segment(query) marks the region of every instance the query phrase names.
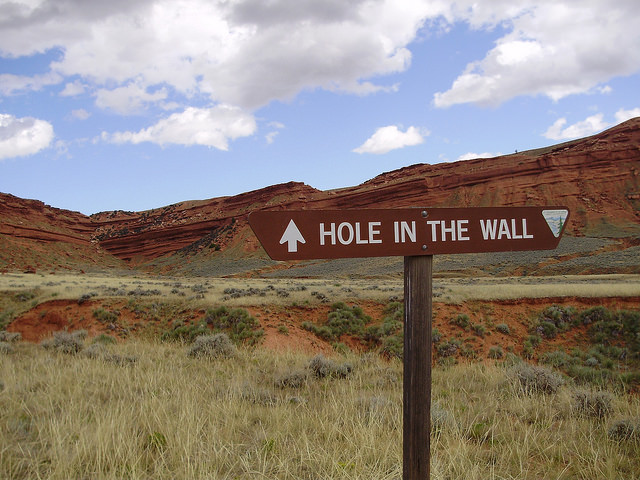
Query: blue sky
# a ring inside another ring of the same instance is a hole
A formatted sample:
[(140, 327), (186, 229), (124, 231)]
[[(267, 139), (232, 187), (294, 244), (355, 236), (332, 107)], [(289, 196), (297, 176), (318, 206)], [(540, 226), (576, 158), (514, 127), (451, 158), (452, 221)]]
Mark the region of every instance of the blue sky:
[(324, 190), (356, 185), (384, 172), (416, 163), (436, 163), (507, 154), (594, 134), (640, 114), (640, 3), (636, 0), (553, 0), (549, 1), (495, 0), (491, 2), (416, 0), (229, 0), (115, 0), (89, 3), (83, 0), (0, 0), (0, 191), (88, 214), (117, 209), (140, 211), (187, 200), (227, 196), (293, 180)]

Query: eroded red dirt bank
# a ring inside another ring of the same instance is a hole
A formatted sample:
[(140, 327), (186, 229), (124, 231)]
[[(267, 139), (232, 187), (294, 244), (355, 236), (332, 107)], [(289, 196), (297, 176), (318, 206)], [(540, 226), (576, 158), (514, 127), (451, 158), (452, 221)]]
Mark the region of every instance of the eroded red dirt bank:
[[(486, 358), (490, 347), (497, 346), (521, 355), (523, 341), (529, 334), (529, 322), (546, 307), (553, 305), (573, 306), (579, 311), (599, 304), (613, 310), (640, 308), (640, 297), (616, 297), (594, 298), (563, 297), (489, 301), (471, 301), (458, 305), (434, 302), (433, 313), (434, 317), (433, 328), (437, 329), (443, 340), (453, 337), (472, 343), (479, 358)], [(72, 300), (54, 300), (42, 303), (17, 318), (9, 325), (8, 330), (21, 333), (25, 341), (38, 342), (60, 330), (86, 329), (91, 337), (104, 332), (124, 340), (127, 336), (144, 335), (159, 335), (175, 319), (186, 323), (196, 322), (204, 317), (205, 311), (201, 309), (176, 309), (171, 319), (165, 314), (141, 308), (125, 300), (104, 299), (87, 301), (81, 304)], [(302, 306), (250, 306), (246, 309), (258, 320), (265, 332), (263, 347), (278, 351), (292, 350), (310, 353), (332, 353), (333, 347), (302, 328), (303, 322), (311, 322), (319, 325), (325, 323), (331, 307), (327, 303)], [(575, 328), (555, 338), (545, 341), (540, 351), (568, 348), (585, 343), (585, 328)], [(358, 301), (358, 305), (372, 318), (372, 324), (383, 321), (385, 304), (371, 301)], [(484, 325), (487, 331), (483, 336), (475, 335), (472, 329), (465, 330), (449, 322), (459, 314), (468, 314), (471, 323)], [(117, 320), (113, 321), (96, 319), (95, 312), (100, 309), (109, 312), (118, 312)], [(356, 340), (343, 336), (340, 340), (355, 351), (365, 348)], [(494, 326), (502, 323), (507, 324), (510, 330), (508, 335), (497, 331)]]

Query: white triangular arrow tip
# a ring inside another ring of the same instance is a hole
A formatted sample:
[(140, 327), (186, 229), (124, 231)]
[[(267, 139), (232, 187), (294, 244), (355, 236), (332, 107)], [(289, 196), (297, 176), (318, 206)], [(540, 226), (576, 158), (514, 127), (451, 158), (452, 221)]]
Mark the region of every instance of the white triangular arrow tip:
[(288, 242), (287, 248), (288, 252), (297, 252), (297, 243), (299, 242), (303, 244), (306, 242), (294, 221), (291, 219), (283, 234), (279, 242), (281, 244)]
[(568, 210), (564, 209), (559, 209), (557, 210), (543, 210), (542, 214), (546, 221), (554, 236), (557, 238), (560, 234), (567, 218), (568, 214)]

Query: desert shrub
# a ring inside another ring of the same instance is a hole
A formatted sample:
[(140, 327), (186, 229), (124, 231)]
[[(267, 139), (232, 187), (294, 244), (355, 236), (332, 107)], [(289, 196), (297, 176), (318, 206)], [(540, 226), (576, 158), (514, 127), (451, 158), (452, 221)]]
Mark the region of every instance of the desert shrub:
[(574, 307), (566, 306), (553, 305), (546, 308), (541, 312), (532, 326), (532, 334), (546, 338), (554, 338), (559, 332), (563, 332), (569, 329), (571, 325), (575, 323), (574, 318), (576, 311)]
[(557, 326), (553, 322), (547, 321), (540, 321), (535, 328), (535, 332), (539, 335), (545, 338), (553, 338), (557, 335), (558, 331)]
[(371, 326), (366, 328), (364, 338), (369, 339), (379, 340), (384, 337), (392, 335), (395, 335), (402, 330), (403, 324), (399, 321), (392, 317), (385, 317), (383, 321), (380, 325)]
[(301, 324), (303, 329), (308, 331), (314, 334), (323, 340), (330, 341), (335, 339), (333, 333), (329, 327), (325, 326), (318, 326), (310, 322), (306, 321)]
[(484, 337), (487, 331), (485, 326), (481, 324), (473, 324), (471, 328), (475, 334), (476, 335), (480, 337)]
[(209, 358), (233, 358), (237, 353), (237, 349), (229, 337), (224, 332), (211, 335), (201, 335), (196, 338), (188, 351), (188, 356), (200, 358), (202, 357)]
[(494, 359), (499, 359), (503, 358), (504, 354), (502, 347), (498, 346), (493, 346), (489, 348), (488, 356), (489, 358)]
[(540, 356), (540, 362), (544, 364), (550, 365), (555, 368), (563, 367), (572, 363), (575, 363), (574, 357), (561, 350), (557, 350), (552, 352), (546, 352)]
[(364, 314), (363, 310), (357, 305), (350, 307), (342, 302), (339, 302), (332, 305), (332, 310), (328, 316), (327, 325), (336, 337), (346, 333), (354, 335), (362, 334), (364, 331), (365, 324), (371, 321), (371, 318)]
[(365, 314), (361, 307), (355, 305), (351, 308), (343, 302), (337, 302), (332, 305), (331, 310), (328, 315), (327, 322), (323, 325), (316, 325), (310, 322), (303, 322), (302, 328), (311, 332), (324, 340), (329, 341), (338, 340), (342, 335), (346, 334), (354, 336), (374, 344), (379, 341), (386, 331), (391, 331), (395, 328), (392, 322), (384, 325), (367, 328), (365, 328), (366, 324), (370, 322), (371, 318)]
[(393, 335), (384, 338), (382, 342), (381, 352), (385, 357), (390, 358), (397, 358), (401, 360), (403, 359), (404, 339), (403, 335)]
[(530, 394), (537, 393), (554, 394), (564, 383), (563, 378), (558, 374), (547, 368), (540, 366), (532, 365), (525, 362), (520, 362), (510, 368), (510, 376), (516, 384), (521, 388), (524, 393)]
[(118, 311), (112, 312), (104, 309), (104, 308), (100, 307), (92, 311), (92, 315), (99, 321), (103, 323), (116, 323), (118, 319), (119, 313)]
[(97, 295), (96, 293), (87, 293), (80, 296), (77, 301), (78, 305), (82, 305), (93, 297)]
[(0, 312), (0, 331), (4, 331), (4, 330), (9, 324), (13, 319), (15, 315), (15, 313), (12, 309), (8, 309)]
[(172, 324), (172, 329), (163, 332), (160, 337), (162, 341), (181, 341), (192, 342), (199, 336), (210, 334), (211, 332), (204, 322), (200, 322), (193, 324), (184, 324), (180, 320)]
[(508, 335), (510, 334), (510, 329), (508, 325), (503, 323), (496, 325), (496, 330), (501, 333)]
[(306, 383), (310, 373), (306, 370), (295, 370), (290, 372), (285, 373), (276, 378), (275, 383), (274, 381), (275, 386), (282, 389), (287, 388), (291, 388), (295, 389), (303, 387)]
[(337, 378), (345, 378), (351, 374), (352, 370), (352, 366), (348, 363), (339, 364), (327, 358), (322, 354), (318, 354), (309, 361), (308, 368), (313, 376), (320, 379), (328, 377)]
[(581, 389), (573, 392), (571, 396), (571, 404), (574, 411), (581, 415), (600, 418), (609, 415), (613, 409), (613, 395), (606, 391), (597, 391)]
[(606, 321), (610, 321), (613, 317), (612, 312), (603, 306), (596, 306), (587, 309), (580, 313), (578, 317), (580, 323), (586, 325), (592, 324), (598, 322)]
[(608, 436), (613, 440), (621, 442), (622, 441), (629, 441), (640, 442), (640, 419), (633, 419), (627, 418), (617, 420), (612, 423), (608, 430)]
[(0, 341), (0, 354), (9, 354), (14, 352), (15, 350), (14, 346), (11, 343), (3, 341)]
[(217, 308), (207, 310), (204, 322), (217, 331), (226, 333), (235, 342), (253, 345), (258, 343), (264, 334), (264, 330), (260, 329), (260, 324), (246, 309), (238, 308), (228, 309), (225, 305)]
[(0, 341), (5, 342), (11, 343), (19, 341), (23, 338), (20, 332), (16, 332), (0, 331)]
[(618, 321), (622, 323), (624, 330), (624, 336), (628, 346), (635, 358), (640, 358), (640, 311), (634, 310), (623, 310), (618, 312), (617, 317), (618, 317)]
[(66, 331), (62, 331), (54, 332), (52, 337), (46, 339), (41, 342), (41, 346), (47, 349), (68, 354), (76, 354), (82, 350), (83, 346), (83, 342), (86, 337), (86, 330), (79, 330), (70, 333)]
[(385, 307), (383, 311), (386, 315), (398, 321), (402, 321), (404, 317), (404, 306), (402, 302), (394, 301), (390, 301)]
[(440, 357), (448, 357), (456, 355), (459, 350), (461, 346), (461, 341), (454, 338), (452, 338), (447, 341), (439, 344), (436, 349), (437, 353)]
[(432, 328), (432, 344), (436, 344), (440, 342), (442, 338), (442, 336), (438, 329), (436, 328)]
[(624, 325), (616, 317), (615, 319), (598, 321), (591, 325), (588, 332), (593, 342), (607, 344), (620, 338), (624, 331)]
[(548, 321), (552, 323), (561, 331), (568, 329), (569, 325), (571, 325), (576, 314), (576, 310), (574, 307), (570, 306), (552, 305), (552, 306), (547, 307), (542, 311), (538, 317), (539, 321)]
[(450, 323), (458, 326), (464, 329), (468, 329), (470, 325), (470, 319), (468, 315), (464, 314), (458, 314), (457, 316), (452, 319), (451, 319)]
[(539, 335), (534, 334), (528, 336), (526, 341), (524, 342), (529, 342), (530, 345), (534, 348), (538, 346), (542, 341), (542, 337)]
[(279, 327), (278, 325), (277, 331), (282, 334), (287, 335), (289, 334), (289, 330), (287, 326), (285, 325), (280, 325)]

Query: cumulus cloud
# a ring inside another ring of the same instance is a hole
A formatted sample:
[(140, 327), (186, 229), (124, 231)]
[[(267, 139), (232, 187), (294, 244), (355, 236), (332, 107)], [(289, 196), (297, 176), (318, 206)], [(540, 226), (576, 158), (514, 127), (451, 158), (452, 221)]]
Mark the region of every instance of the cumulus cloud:
[(566, 126), (567, 122), (566, 118), (560, 118), (554, 122), (543, 135), (547, 138), (554, 140), (567, 140), (589, 136), (608, 128), (611, 124), (603, 120), (603, 114), (596, 114), (588, 117), (584, 120), (568, 126)]
[(87, 120), (91, 115), (89, 112), (84, 109), (74, 109), (76, 110), (72, 110), (71, 114), (73, 118), (80, 120)]
[(509, 30), (483, 58), (470, 63), (454, 81), (449, 89), (434, 95), (434, 106), (443, 107), (464, 103), (475, 103), (481, 105), (496, 105), (519, 95), (544, 95), (556, 101), (568, 95), (600, 90), (604, 94), (611, 90), (601, 84), (612, 78), (638, 72), (640, 64), (640, 30), (636, 25), (640, 12), (640, 2), (626, 1), (612, 3), (606, 0), (591, 0), (586, 7), (584, 3), (553, 0), (509, 2), (510, 7), (501, 12), (503, 0), (475, 4), (463, 0), (457, 18), (466, 18), (475, 28), (486, 28), (501, 23)]
[(76, 96), (81, 94), (85, 92), (86, 88), (83, 83), (78, 81), (73, 81), (75, 82), (70, 82), (65, 85), (65, 87), (60, 94), (62, 96)]
[(117, 132), (112, 134), (102, 133), (103, 140), (115, 143), (129, 143), (138, 144), (144, 142), (151, 142), (162, 146), (172, 144), (188, 146), (199, 145), (211, 147), (226, 151), (230, 140), (252, 135), (256, 129), (256, 123), (253, 116), (244, 112), (239, 108), (226, 105), (220, 105), (210, 108), (201, 108), (190, 107), (179, 113), (175, 113), (151, 126), (136, 132)]
[(519, 95), (546, 95), (554, 101), (575, 93), (607, 91), (606, 82), (613, 77), (636, 73), (640, 64), (640, 30), (636, 25), (640, 12), (640, 2), (633, 0), (588, 0), (587, 4), (566, 0), (494, 0), (490, 2), (426, 0), (328, 0), (320, 2), (313, 0), (182, 0), (111, 0), (107, 2), (88, 2), (84, 0), (15, 0), (0, 9), (0, 24), (3, 34), (0, 56), (19, 57), (55, 50), (59, 52), (47, 75), (31, 78), (5, 75), (0, 78), (0, 93), (9, 94), (67, 81), (62, 95), (75, 95), (85, 88), (95, 93), (98, 105), (126, 115), (153, 104), (166, 108), (168, 95), (177, 94), (183, 106), (196, 96), (206, 95), (209, 101), (254, 110), (274, 100), (290, 100), (303, 90), (320, 89), (363, 95), (402, 88), (377, 81), (382, 76), (405, 71), (411, 64), (411, 43), (427, 29), (445, 31), (458, 23), (485, 30), (498, 28), (505, 32), (486, 55), (468, 64), (447, 90), (436, 93), (432, 100), (438, 108), (467, 102), (492, 106)]
[(54, 136), (53, 127), (49, 122), (42, 120), (29, 117), (17, 118), (8, 114), (0, 114), (0, 160), (4, 159), (31, 155), (36, 153), (49, 146)]
[(394, 150), (423, 143), (424, 139), (423, 135), (428, 135), (428, 132), (421, 133), (419, 129), (413, 126), (407, 128), (406, 132), (402, 132), (396, 125), (382, 127), (377, 129), (375, 133), (359, 147), (353, 150), (356, 153), (361, 153), (384, 154)]
[(487, 152), (479, 153), (469, 152), (467, 153), (459, 156), (457, 160), (460, 161), (464, 160), (468, 160), (484, 158), (493, 158), (502, 155), (501, 153), (493, 153)]
[[(304, 89), (322, 88), (333, 91), (367, 94), (383, 90), (393, 90), (398, 87), (374, 83), (372, 77), (404, 71), (411, 63), (411, 53), (407, 47), (427, 19), (443, 13), (448, 7), (421, 0), (328, 1), (324, 2), (277, 0), (266, 2), (254, 0), (221, 1), (199, 0), (184, 1), (160, 0), (93, 2), (70, 0), (55, 3), (51, 0), (17, 1), (0, 12), (0, 27), (4, 33), (1, 55), (23, 56), (58, 48), (62, 54), (51, 65), (52, 72), (67, 77), (78, 76), (85, 82), (93, 82), (97, 88), (109, 88), (98, 93), (96, 101), (117, 111), (131, 111), (140, 107), (140, 95), (126, 95), (120, 89), (131, 89), (131, 82), (147, 93), (166, 86), (187, 97), (205, 93), (214, 102), (232, 104), (247, 109), (255, 109), (277, 99), (288, 100)], [(76, 92), (78, 85), (69, 84), (64, 94)], [(157, 96), (143, 99), (143, 103), (164, 100)]]
[(63, 80), (62, 76), (56, 73), (51, 72), (46, 74), (32, 76), (32, 77), (20, 75), (8, 74), (0, 74), (0, 94), (5, 95), (12, 95), (41, 90), (45, 87), (58, 84)]
[(615, 117), (617, 123), (621, 123), (625, 121), (636, 117), (640, 117), (640, 107), (632, 109), (629, 110), (621, 109), (616, 112)]
[(135, 82), (127, 85), (109, 90), (105, 89), (98, 90), (96, 94), (96, 106), (104, 109), (111, 110), (123, 115), (129, 115), (142, 112), (147, 104), (164, 101), (168, 95), (166, 89), (162, 88), (154, 92), (150, 92), (143, 86)]
[(265, 141), (266, 139), (267, 144), (272, 144), (275, 140), (279, 133), (279, 130), (283, 129), (286, 127), (281, 122), (277, 122), (273, 121), (275, 122), (269, 122), (268, 126), (272, 129), (272, 130), (268, 132), (265, 136)]

